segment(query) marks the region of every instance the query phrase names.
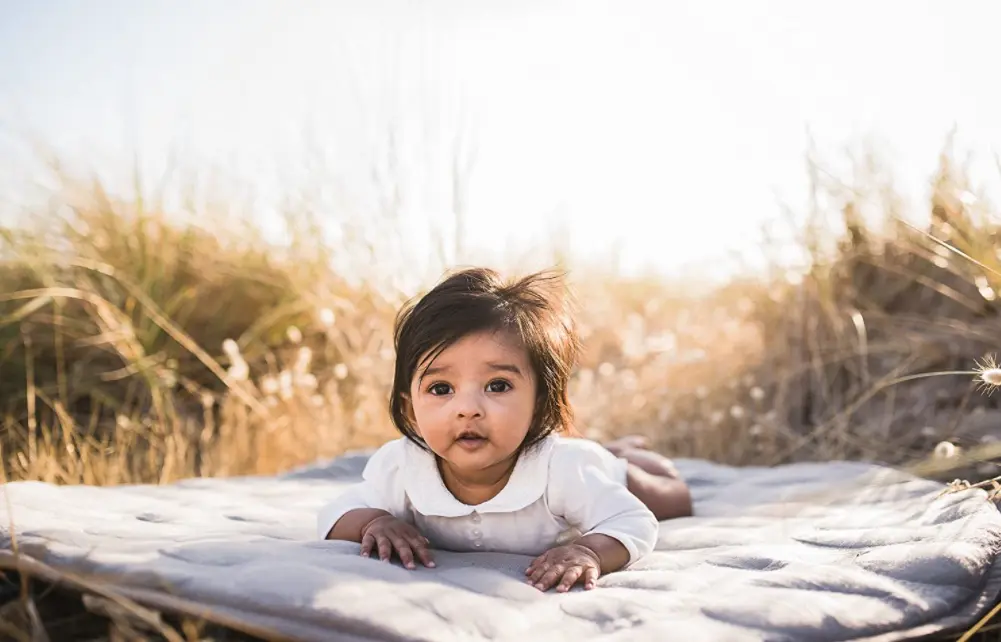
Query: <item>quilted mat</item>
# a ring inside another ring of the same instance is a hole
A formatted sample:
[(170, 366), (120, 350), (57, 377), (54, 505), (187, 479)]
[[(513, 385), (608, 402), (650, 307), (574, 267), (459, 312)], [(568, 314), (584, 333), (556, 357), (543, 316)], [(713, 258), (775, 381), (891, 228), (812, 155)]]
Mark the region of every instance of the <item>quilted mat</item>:
[(141, 602), (192, 612), (272, 638), (298, 640), (688, 640), (890, 641), (915, 638), (969, 627), (1000, 597), (1001, 515), (981, 489), (942, 493), (943, 485), (877, 466), (850, 462), (806, 463), (770, 468), (734, 468), (698, 460), (675, 461), (692, 488), (696, 516), (662, 523), (656, 551), (626, 570), (603, 576), (594, 591), (541, 592), (523, 583), (527, 557), (492, 553), (436, 553), (437, 568), (413, 570), (360, 557), (357, 543), (316, 541), (315, 515), (318, 508), (359, 478), (368, 456), (361, 452), (279, 476), (189, 480), (166, 486), (60, 487), (31, 481), (6, 484), (0, 504), (0, 540), (9, 551), (15, 535), (23, 557), (53, 570), (92, 573)]

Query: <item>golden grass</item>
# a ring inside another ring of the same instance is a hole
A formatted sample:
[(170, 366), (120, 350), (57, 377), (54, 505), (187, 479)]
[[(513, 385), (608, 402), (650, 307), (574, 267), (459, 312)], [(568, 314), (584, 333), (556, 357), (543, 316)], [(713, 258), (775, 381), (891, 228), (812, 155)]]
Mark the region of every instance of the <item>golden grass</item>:
[[(374, 446), (394, 435), (386, 409), (392, 367), (391, 320), (405, 295), (376, 278), (344, 278), (331, 264), (355, 248), (325, 245), (310, 214), (287, 211), (292, 240), (286, 247), (269, 244), (260, 230), (205, 210), (174, 213), (148, 200), (115, 198), (102, 185), (59, 175), (43, 209), (30, 210), (25, 223), (0, 230), (0, 445), (6, 478), (89, 484), (162, 483), (185, 477), (272, 473), (352, 449)], [(815, 185), (818, 194), (839, 207), (813, 216), (801, 243), (812, 261), (805, 271), (791, 276), (780, 269), (706, 292), (660, 279), (629, 279), (583, 267), (570, 272), (578, 295), (586, 354), (571, 388), (582, 432), (598, 438), (634, 431), (652, 436), (660, 448), (676, 456), (701, 457), (737, 464), (771, 464), (800, 459), (866, 458), (905, 465), (947, 440), (965, 450), (996, 438), (987, 428), (1000, 416), (995, 398), (977, 393), (976, 384), (995, 384), (979, 372), (993, 371), (1001, 266), (998, 228), (989, 205), (973, 198), (961, 171), (944, 155), (930, 206), (932, 225), (918, 228), (900, 222), (893, 199), (879, 191), (879, 220), (861, 218), (875, 197), (863, 185)], [(818, 227), (832, 213), (841, 218), (838, 229)], [(981, 462), (978, 474), (993, 473)]]

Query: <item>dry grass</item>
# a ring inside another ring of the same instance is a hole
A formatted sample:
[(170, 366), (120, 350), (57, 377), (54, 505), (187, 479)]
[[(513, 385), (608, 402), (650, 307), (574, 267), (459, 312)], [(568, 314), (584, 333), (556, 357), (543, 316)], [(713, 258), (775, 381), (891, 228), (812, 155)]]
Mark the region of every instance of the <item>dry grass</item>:
[[(28, 209), (23, 223), (0, 230), (0, 452), (5, 479), (77, 484), (165, 483), (185, 477), (272, 473), (355, 448), (375, 446), (394, 436), (386, 408), (392, 368), (392, 317), (405, 296), (386, 277), (359, 269), (372, 262), (373, 247), (326, 244), (309, 209), (288, 210), (290, 243), (277, 247), (255, 226), (238, 224), (214, 202), (190, 202), (178, 212), (156, 199), (116, 197), (99, 184), (57, 172), (42, 206)], [(978, 374), (1001, 344), (997, 331), (1001, 261), (998, 211), (974, 196), (961, 168), (944, 155), (929, 206), (932, 223), (916, 229), (902, 223), (893, 192), (864, 173), (850, 184), (815, 178), (817, 208), (801, 237), (809, 267), (793, 275), (778, 266), (763, 278), (743, 278), (711, 292), (657, 279), (627, 279), (581, 265), (570, 273), (581, 309), (586, 355), (572, 383), (580, 429), (596, 439), (634, 432), (648, 434), (664, 452), (737, 464), (773, 464), (797, 460), (861, 458), (904, 466), (939, 449), (939, 476), (994, 477), (993, 450), (956, 469), (957, 455), (1001, 438), (1001, 397), (976, 388), (990, 380)], [(351, 252), (358, 253), (351, 279), (336, 265), (351, 264)]]
[[(267, 242), (261, 231), (192, 204), (186, 220), (142, 199), (117, 200), (98, 184), (75, 181), (60, 172), (44, 209), (29, 210), (31, 223), (0, 230), (0, 409), (4, 471), (8, 478), (95, 484), (169, 481), (189, 476), (271, 473), (350, 449), (375, 445), (394, 435), (385, 410), (392, 364), (391, 319), (405, 295), (374, 278), (344, 279), (331, 265), (354, 248), (325, 245), (309, 212), (287, 212), (292, 242), (283, 248)], [(865, 458), (903, 464), (928, 453), (944, 439), (966, 448), (995, 437), (986, 429), (998, 419), (997, 399), (975, 391), (975, 376), (908, 378), (929, 371), (970, 372), (1000, 346), (996, 332), (999, 259), (998, 228), (949, 158), (944, 156), (931, 205), (932, 225), (918, 230), (899, 223), (892, 195), (868, 185), (816, 184), (818, 200), (835, 204), (813, 216), (801, 242), (812, 262), (803, 274), (779, 272), (705, 292), (655, 279), (627, 279), (581, 267), (570, 274), (580, 302), (586, 354), (572, 385), (581, 430), (598, 438), (631, 431), (650, 434), (666, 452), (742, 464), (770, 464), (803, 459)], [(863, 221), (859, 212), (871, 211), (876, 200), (880, 219)], [(837, 229), (818, 227), (833, 214), (840, 218)]]

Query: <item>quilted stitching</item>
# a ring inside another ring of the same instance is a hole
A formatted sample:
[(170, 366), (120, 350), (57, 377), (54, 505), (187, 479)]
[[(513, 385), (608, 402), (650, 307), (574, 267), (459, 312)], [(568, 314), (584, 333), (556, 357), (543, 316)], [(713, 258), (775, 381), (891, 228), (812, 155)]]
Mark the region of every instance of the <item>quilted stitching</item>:
[[(367, 458), (356, 453), (282, 476), (188, 480), (170, 486), (60, 487), (37, 483), (8, 483), (0, 510), (0, 524), (10, 524), (5, 502), (9, 500), (22, 550), (53, 566), (110, 573), (133, 587), (164, 588), (202, 603), (230, 608), (308, 640), (327, 640), (343, 625), (382, 640), (559, 639), (811, 640), (896, 639), (920, 626), (923, 633), (974, 622), (979, 609), (1001, 591), (996, 564), (1001, 542), (1001, 516), (979, 490), (939, 496), (943, 486), (876, 466), (840, 462), (739, 469), (698, 461), (676, 461), (692, 488), (697, 516), (663, 523), (656, 551), (627, 570), (601, 578), (597, 591), (543, 594), (523, 583), (524, 556), (438, 552), (438, 568), (412, 571), (359, 557), (355, 543), (314, 541), (315, 510), (359, 476)], [(5, 525), (0, 533), (9, 547), (11, 533)]]

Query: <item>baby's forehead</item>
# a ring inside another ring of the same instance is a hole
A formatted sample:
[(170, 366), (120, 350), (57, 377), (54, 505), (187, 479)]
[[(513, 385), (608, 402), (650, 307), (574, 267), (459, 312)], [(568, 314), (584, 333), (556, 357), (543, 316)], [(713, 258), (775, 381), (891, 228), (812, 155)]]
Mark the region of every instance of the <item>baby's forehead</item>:
[(481, 331), (466, 334), (451, 341), (444, 349), (431, 351), (421, 356), (418, 369), (431, 368), (477, 366), (496, 362), (500, 360), (509, 361), (517, 365), (530, 368), (530, 356), (524, 341), (512, 331), (502, 329)]
[(506, 329), (497, 329), (474, 332), (458, 337), (451, 341), (439, 356), (443, 356), (447, 353), (455, 353), (466, 352), (471, 353), (494, 352), (502, 352), (527, 357), (528, 351), (523, 340), (513, 331)]

